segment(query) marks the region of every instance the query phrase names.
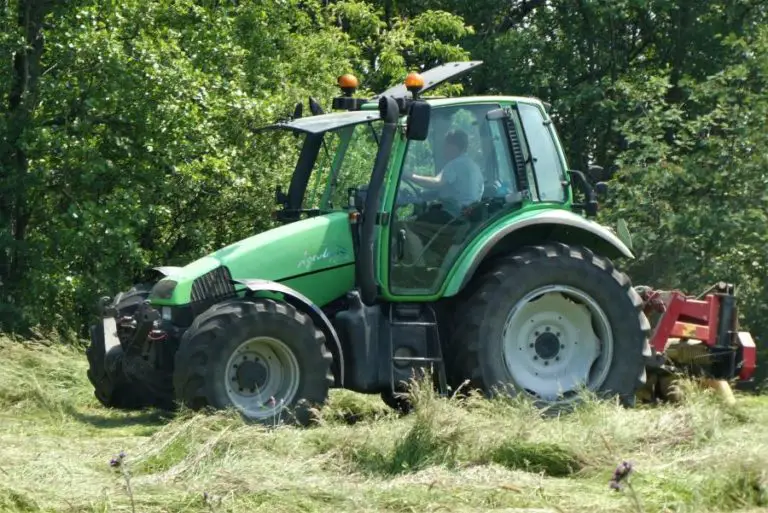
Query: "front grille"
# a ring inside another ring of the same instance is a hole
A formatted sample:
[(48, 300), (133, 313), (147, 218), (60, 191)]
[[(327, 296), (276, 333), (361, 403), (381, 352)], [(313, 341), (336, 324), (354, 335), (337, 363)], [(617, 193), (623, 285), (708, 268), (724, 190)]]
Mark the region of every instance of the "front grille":
[(191, 299), (192, 303), (205, 303), (212, 304), (227, 297), (231, 297), (235, 295), (235, 286), (231, 281), (231, 275), (227, 267), (221, 266), (196, 279), (192, 284)]

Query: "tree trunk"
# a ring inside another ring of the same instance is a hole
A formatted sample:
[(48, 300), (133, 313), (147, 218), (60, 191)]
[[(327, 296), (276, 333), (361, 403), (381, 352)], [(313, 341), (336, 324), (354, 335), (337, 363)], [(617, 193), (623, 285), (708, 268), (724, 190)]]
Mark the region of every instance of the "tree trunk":
[(2, 300), (15, 297), (19, 284), (23, 284), (27, 267), (25, 243), (32, 213), (32, 203), (30, 199), (30, 185), (29, 160), (24, 147), (24, 136), (29, 129), (38, 103), (39, 79), (41, 75), (41, 60), (43, 52), (43, 22), (53, 5), (52, 0), (18, 0), (18, 30), (24, 36), (25, 47), (16, 49), (12, 57), (12, 76), (9, 86), (7, 105), (1, 111), (7, 129), (0, 140), (0, 234), (3, 246), (0, 256), (0, 281), (3, 285), (4, 292)]

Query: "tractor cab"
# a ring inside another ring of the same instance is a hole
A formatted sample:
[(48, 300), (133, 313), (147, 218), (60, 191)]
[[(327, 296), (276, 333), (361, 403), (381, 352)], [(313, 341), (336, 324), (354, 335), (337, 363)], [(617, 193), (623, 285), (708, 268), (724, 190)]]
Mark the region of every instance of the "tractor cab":
[[(349, 73), (338, 78), (342, 95), (333, 99), (333, 108), (343, 112), (325, 114), (315, 105), (312, 116), (303, 117), (300, 103), (292, 119), (261, 130), (288, 130), (304, 137), (288, 191), (276, 189), (277, 219), (285, 223), (341, 211), (349, 213), (360, 284), (367, 300), (436, 299), (447, 285), (451, 268), (481, 233), (509, 216), (544, 209), (583, 210), (589, 215), (595, 215), (597, 202), (582, 173), (568, 170), (562, 149), (544, 103), (534, 98), (501, 96), (497, 97), (433, 98), (423, 96), (433, 88), (482, 64), (477, 61), (446, 64), (420, 74), (411, 72), (402, 83), (373, 98), (355, 98), (358, 79)], [(571, 181), (586, 195), (584, 204), (572, 204)], [(377, 249), (374, 255), (370, 250), (372, 242)], [(391, 134), (383, 134), (388, 123)]]

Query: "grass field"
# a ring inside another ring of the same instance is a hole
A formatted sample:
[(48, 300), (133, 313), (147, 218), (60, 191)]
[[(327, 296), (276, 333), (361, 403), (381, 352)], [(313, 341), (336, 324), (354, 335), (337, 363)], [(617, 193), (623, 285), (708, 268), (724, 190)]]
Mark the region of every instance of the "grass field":
[[(73, 512), (131, 512), (131, 495), (136, 512), (348, 512), (681, 511), (759, 511), (768, 506), (768, 397), (739, 397), (735, 409), (724, 406), (711, 393), (690, 391), (682, 404), (625, 411), (611, 404), (590, 402), (569, 417), (543, 419), (524, 403), (472, 399), (462, 405), (416, 390), (417, 411), (402, 419), (391, 413), (378, 398), (334, 392), (319, 426), (307, 429), (285, 428), (270, 429), (245, 425), (234, 414), (200, 415), (182, 414), (169, 419), (156, 412), (125, 413), (106, 410), (95, 401), (85, 375), (85, 358), (75, 349), (15, 343), (0, 338), (0, 512), (68, 511)], [(608, 486), (615, 467), (624, 460), (632, 461), (631, 488), (617, 493)], [(123, 468), (110, 467), (110, 459), (125, 451)], [(342, 420), (353, 413), (360, 419), (354, 426)], [(129, 493), (122, 470), (131, 475)]]

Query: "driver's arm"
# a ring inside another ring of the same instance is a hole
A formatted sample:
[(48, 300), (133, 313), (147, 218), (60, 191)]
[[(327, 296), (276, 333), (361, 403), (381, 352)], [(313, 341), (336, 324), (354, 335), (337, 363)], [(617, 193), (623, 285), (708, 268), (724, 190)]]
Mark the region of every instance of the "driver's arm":
[(443, 176), (442, 172), (436, 176), (431, 176), (412, 174), (405, 176), (419, 185), (429, 189), (436, 189), (441, 187), (443, 183)]

